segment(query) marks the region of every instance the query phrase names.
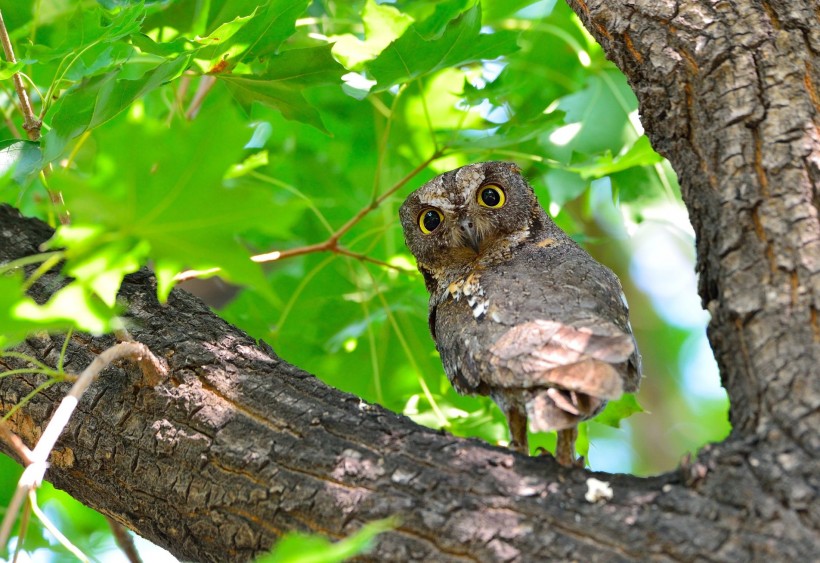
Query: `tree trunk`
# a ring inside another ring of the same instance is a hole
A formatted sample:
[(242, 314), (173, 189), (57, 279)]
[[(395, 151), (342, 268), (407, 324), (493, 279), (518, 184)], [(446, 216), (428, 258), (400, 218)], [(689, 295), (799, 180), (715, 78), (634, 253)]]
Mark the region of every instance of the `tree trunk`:
[[(649, 479), (562, 469), (549, 458), (528, 458), (473, 440), (462, 440), (420, 427), (405, 418), (330, 388), (218, 318), (192, 296), (174, 291), (167, 306), (157, 304), (153, 278), (144, 271), (126, 279), (121, 296), (128, 307), (132, 334), (170, 364), (170, 378), (156, 387), (139, 386), (140, 372), (128, 363), (107, 369), (83, 398), (53, 456), (47, 478), (69, 493), (185, 559), (243, 561), (266, 549), (284, 532), (298, 528), (340, 538), (372, 519), (399, 514), (402, 524), (379, 538), (373, 559), (409, 561), (666, 560), (812, 560), (817, 554), (820, 505), (817, 500), (820, 354), (820, 192), (820, 8), (809, 2), (630, 2), (570, 2), (574, 9), (631, 81), (640, 101), (643, 123), (654, 144), (675, 166), (697, 235), (700, 293), (713, 316), (709, 333), (731, 401), (732, 434), (724, 443), (701, 450), (697, 461), (676, 472)], [(40, 223), (0, 207), (0, 261), (31, 254), (51, 232)], [(65, 389), (55, 387), (40, 395), (11, 420), (14, 430), (32, 444)], [(76, 335), (69, 346), (67, 369), (80, 370), (114, 340)], [(0, 378), (0, 413), (4, 412), (42, 381), (34, 377)], [(54, 366), (62, 339), (33, 335), (21, 349)], [(611, 484), (613, 498), (594, 502), (585, 498), (592, 475)], [(58, 282), (46, 276), (32, 290), (42, 301)]]

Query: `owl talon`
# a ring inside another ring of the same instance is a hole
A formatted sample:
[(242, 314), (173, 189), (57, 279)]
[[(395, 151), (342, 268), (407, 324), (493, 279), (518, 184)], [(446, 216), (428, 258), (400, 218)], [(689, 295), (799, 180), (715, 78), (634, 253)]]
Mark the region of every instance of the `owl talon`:
[[(560, 430), (557, 433), (556, 458), (559, 464), (565, 467), (577, 467), (575, 456), (575, 441), (577, 437), (577, 428), (573, 427), (568, 429)], [(583, 464), (583, 457), (581, 461)]]
[(511, 436), (509, 448), (525, 455), (529, 455), (529, 451), (527, 431), (527, 419), (526, 414), (514, 409), (507, 410), (506, 415)]

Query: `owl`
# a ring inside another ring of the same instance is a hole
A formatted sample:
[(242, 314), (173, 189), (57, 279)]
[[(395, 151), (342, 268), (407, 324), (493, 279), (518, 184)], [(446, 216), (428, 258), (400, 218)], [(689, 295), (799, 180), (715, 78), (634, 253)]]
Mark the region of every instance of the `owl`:
[(562, 465), (575, 465), (576, 424), (597, 414), (608, 401), (637, 390), (641, 376), (640, 357), (629, 322), (627, 305), (619, 280), (611, 270), (596, 261), (557, 226), (539, 204), (533, 190), (514, 163), (484, 162), (461, 167), (432, 179), (407, 197), (399, 212), (407, 246), (415, 257), (429, 293), (429, 327), (449, 380), (458, 393), (489, 395), (506, 415), (513, 449), (528, 454), (527, 428), (535, 432), (558, 431), (557, 458)]

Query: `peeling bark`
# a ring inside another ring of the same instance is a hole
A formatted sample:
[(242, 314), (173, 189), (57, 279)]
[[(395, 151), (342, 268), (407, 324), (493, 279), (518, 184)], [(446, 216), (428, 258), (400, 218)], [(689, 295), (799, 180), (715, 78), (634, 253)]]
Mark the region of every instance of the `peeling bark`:
[[(299, 529), (341, 538), (369, 520), (397, 514), (403, 519), (397, 530), (381, 535), (372, 559), (404, 561), (671, 560), (813, 560), (817, 553), (820, 506), (818, 502), (820, 399), (817, 374), (820, 363), (820, 128), (820, 7), (808, 1), (673, 2), (668, 0), (569, 2), (630, 81), (640, 101), (643, 123), (655, 147), (674, 163), (697, 235), (700, 294), (713, 316), (709, 333), (730, 398), (733, 433), (723, 444), (708, 447), (679, 471), (648, 479), (619, 475), (593, 475), (612, 484), (613, 499), (599, 504), (586, 500), (588, 471), (560, 468), (549, 458), (528, 458), (472, 440), (462, 440), (417, 426), (407, 419), (328, 387), (212, 314), (197, 299), (176, 290), (165, 307), (156, 302), (154, 280), (146, 271), (127, 277), (121, 296), (128, 305), (134, 337), (168, 362), (171, 376), (157, 387), (139, 386), (139, 369), (129, 364), (108, 368), (84, 397), (54, 455), (48, 478), (72, 495), (186, 559), (243, 561), (266, 549), (285, 531)], [(5, 207), (0, 208), (0, 261), (32, 253), (51, 231)], [(65, 389), (51, 387), (11, 420), (16, 431), (31, 445)], [(68, 369), (79, 370), (114, 340), (76, 335), (69, 346)], [(36, 376), (0, 379), (0, 414), (7, 410), (41, 381)], [(53, 365), (62, 340), (32, 335), (21, 349)], [(33, 288), (36, 299), (44, 300), (59, 282), (46, 276)]]

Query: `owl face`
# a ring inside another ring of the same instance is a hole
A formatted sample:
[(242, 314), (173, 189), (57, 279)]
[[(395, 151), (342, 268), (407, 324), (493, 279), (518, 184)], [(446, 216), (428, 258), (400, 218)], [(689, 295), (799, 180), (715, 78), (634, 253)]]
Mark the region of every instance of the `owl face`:
[(535, 211), (543, 213), (531, 188), (520, 174), (520, 170), (515, 164), (503, 162), (486, 162), (465, 166), (434, 178), (409, 195), (399, 211), (407, 245), (420, 264), (431, 270), (449, 270), (470, 263), (500, 245), (509, 245), (510, 237), (521, 238), (527, 236)]

